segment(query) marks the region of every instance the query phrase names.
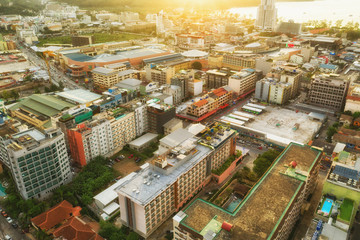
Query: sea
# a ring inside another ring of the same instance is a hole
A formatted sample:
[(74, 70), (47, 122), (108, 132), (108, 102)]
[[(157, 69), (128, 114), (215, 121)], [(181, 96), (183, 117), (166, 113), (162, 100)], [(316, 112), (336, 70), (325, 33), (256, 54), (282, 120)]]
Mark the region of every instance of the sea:
[[(292, 2), (277, 2), (276, 6), (278, 10), (278, 20), (283, 21), (294, 20), (295, 22), (302, 23), (307, 22), (310, 20), (323, 20), (332, 21), (333, 25), (337, 20), (343, 20), (343, 25), (349, 22), (360, 22), (360, 0), (314, 0), (316, 1)], [(232, 13), (237, 13), (244, 17), (249, 18), (256, 18), (257, 11), (257, 7), (246, 7), (242, 8), (232, 8), (228, 10)]]

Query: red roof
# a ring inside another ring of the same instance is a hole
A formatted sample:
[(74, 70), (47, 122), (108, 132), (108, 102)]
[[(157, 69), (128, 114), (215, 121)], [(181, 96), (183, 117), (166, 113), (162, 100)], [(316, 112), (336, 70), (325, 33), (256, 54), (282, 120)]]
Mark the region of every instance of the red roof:
[(228, 223), (229, 222), (224, 221), (221, 227), (223, 229), (227, 231), (230, 231), (232, 227), (232, 224)]
[(61, 226), (54, 231), (53, 234), (54, 237), (63, 237), (64, 239), (73, 240), (103, 240), (103, 238), (95, 232), (94, 231), (90, 226), (78, 218), (77, 217), (73, 217)]
[(43, 230), (48, 230), (52, 228), (56, 225), (73, 216), (80, 216), (81, 207), (73, 207), (72, 204), (65, 200), (64, 201), (45, 212), (31, 219), (32, 222), (37, 226)]
[(223, 88), (219, 88), (212, 91), (212, 92), (219, 97), (227, 93), (227, 91)]
[(200, 107), (208, 103), (209, 102), (205, 99), (201, 99), (203, 100), (200, 100), (194, 103), (195, 106)]

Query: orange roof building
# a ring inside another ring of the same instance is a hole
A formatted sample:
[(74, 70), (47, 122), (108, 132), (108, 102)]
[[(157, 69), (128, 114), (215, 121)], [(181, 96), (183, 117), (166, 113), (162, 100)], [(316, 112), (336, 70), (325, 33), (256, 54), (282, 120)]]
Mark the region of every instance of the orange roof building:
[(47, 231), (57, 225), (68, 219), (69, 219), (74, 216), (80, 216), (81, 207), (73, 207), (72, 204), (65, 200), (64, 201), (45, 212), (31, 219), (32, 224), (33, 223), (34, 227)]
[(77, 217), (73, 217), (70, 219), (64, 224), (58, 228), (53, 232), (53, 236), (57, 238), (61, 238), (70, 240), (103, 240), (103, 238), (95, 232), (94, 231), (90, 226)]

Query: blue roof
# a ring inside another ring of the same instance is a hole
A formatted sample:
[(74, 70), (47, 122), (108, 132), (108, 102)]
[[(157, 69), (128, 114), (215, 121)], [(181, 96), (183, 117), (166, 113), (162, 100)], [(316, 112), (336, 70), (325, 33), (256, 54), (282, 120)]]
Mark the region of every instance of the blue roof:
[(82, 62), (90, 61), (94, 59), (93, 57), (88, 56), (84, 54), (78, 53), (68, 53), (70, 54), (65, 54), (65, 56), (75, 61)]
[(360, 177), (360, 175), (359, 171), (352, 169), (348, 168), (338, 165), (336, 165), (333, 171), (334, 174), (338, 174), (340, 176), (345, 177), (349, 179), (357, 180), (358, 181)]
[(339, 67), (337, 65), (327, 64), (320, 64), (320, 66), (318, 67), (322, 68), (334, 70)]

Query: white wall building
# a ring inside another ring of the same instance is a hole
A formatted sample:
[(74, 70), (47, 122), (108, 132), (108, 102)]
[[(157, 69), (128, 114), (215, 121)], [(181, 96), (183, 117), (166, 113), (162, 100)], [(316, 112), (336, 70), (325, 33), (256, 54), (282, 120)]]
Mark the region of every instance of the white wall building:
[(258, 8), (256, 21), (255, 24), (256, 27), (262, 30), (267, 30), (274, 31), (276, 26), (277, 16), (277, 10), (275, 7), (275, 0), (261, 0), (261, 4)]

